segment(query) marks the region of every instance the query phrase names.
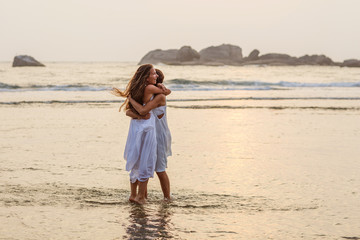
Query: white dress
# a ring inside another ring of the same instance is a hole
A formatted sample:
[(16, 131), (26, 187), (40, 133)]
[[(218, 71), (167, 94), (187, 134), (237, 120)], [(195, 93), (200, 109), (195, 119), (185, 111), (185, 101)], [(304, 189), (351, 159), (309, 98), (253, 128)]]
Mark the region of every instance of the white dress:
[(124, 158), (126, 161), (126, 170), (130, 171), (130, 180), (133, 184), (137, 180), (143, 182), (154, 175), (155, 167), (157, 156), (156, 151), (157, 147), (155, 125), (155, 114), (150, 110), (150, 118), (146, 120), (140, 119), (131, 119), (127, 140), (124, 153)]
[[(166, 108), (166, 104), (165, 106), (161, 106), (152, 110), (155, 117), (156, 138), (157, 140), (157, 157), (155, 171), (158, 172), (164, 172), (167, 167), (167, 157), (172, 155), (171, 146), (171, 134), (168, 126), (167, 119)], [(165, 114), (160, 118), (157, 117), (162, 114)]]

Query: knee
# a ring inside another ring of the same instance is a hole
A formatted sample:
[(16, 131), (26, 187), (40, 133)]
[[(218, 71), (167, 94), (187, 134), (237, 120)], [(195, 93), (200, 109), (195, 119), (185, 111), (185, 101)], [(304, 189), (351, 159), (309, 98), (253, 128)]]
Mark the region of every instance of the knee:
[(156, 172), (159, 177), (161, 177), (167, 175), (166, 172), (167, 171), (162, 171), (164, 172)]

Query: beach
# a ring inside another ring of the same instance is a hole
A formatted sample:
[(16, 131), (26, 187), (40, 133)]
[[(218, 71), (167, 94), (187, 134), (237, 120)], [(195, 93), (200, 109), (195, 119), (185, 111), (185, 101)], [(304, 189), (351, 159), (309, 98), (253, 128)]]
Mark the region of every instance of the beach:
[(170, 178), (173, 202), (163, 203), (161, 189), (157, 177), (150, 179), (148, 187), (149, 195), (148, 203), (142, 207), (127, 202), (129, 194), (129, 179), (123, 155), (130, 119), (118, 110), (122, 100), (108, 93), (112, 86), (124, 87), (137, 67), (135, 63), (51, 63), (41, 69), (12, 69), (5, 63), (0, 63), (0, 133), (0, 192), (0, 239), (219, 239), (360, 239), (359, 169), (360, 109), (360, 70), (335, 67), (213, 67), (157, 66), (165, 73), (165, 84), (174, 91), (168, 97), (168, 121), (172, 136), (172, 148), (173, 156), (169, 157), (167, 172)]

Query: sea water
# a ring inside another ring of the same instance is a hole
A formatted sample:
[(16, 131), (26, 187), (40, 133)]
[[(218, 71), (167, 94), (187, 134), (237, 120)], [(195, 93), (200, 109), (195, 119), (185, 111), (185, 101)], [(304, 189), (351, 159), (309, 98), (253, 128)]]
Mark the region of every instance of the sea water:
[(30, 67), (12, 68), (10, 63), (0, 63), (0, 174), (0, 237), (7, 239), (163, 239), (167, 238), (182, 239), (356, 239), (360, 238), (359, 172), (360, 168), (360, 69), (318, 66), (243, 66), (179, 66), (155, 65), (165, 73), (165, 85), (173, 91), (167, 98), (169, 124), (173, 139), (173, 156), (169, 157), (168, 172), (171, 181), (172, 203), (163, 203), (161, 190), (157, 178), (149, 180), (149, 202), (144, 206), (128, 204), (129, 182), (123, 155), (130, 119), (118, 110), (123, 100), (108, 93), (112, 87), (125, 88), (138, 66), (134, 63), (48, 63), (44, 68)]

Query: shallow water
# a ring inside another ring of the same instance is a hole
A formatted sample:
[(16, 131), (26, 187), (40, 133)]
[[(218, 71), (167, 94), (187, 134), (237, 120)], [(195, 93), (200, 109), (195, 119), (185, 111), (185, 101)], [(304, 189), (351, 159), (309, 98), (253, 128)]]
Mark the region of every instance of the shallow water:
[[(124, 169), (125, 163), (122, 157), (130, 119), (117, 111), (121, 100), (110, 95), (107, 91), (7, 90), (0, 93), (0, 131), (2, 137), (0, 141), (0, 239), (210, 239), (360, 239), (360, 207), (359, 200), (360, 178), (359, 144), (360, 134), (359, 87), (325, 87), (319, 86), (286, 90), (175, 90), (168, 98), (168, 120), (173, 138), (173, 156), (169, 158), (168, 172), (171, 182), (173, 201), (169, 203), (162, 202), (161, 190), (156, 177), (149, 182), (149, 198), (146, 206), (139, 206), (128, 203), (129, 189), (128, 173)], [(263, 70), (271, 75), (262, 82), (277, 82), (276, 76), (291, 75), (301, 78), (301, 74), (307, 76), (320, 76), (317, 82), (325, 81), (326, 70), (332, 73), (329, 81), (338, 82), (343, 70), (348, 74), (348, 69), (324, 69), (310, 73), (308, 68), (294, 68), (298, 73), (290, 73), (292, 68), (274, 68)], [(178, 71), (179, 77), (184, 78), (183, 69), (192, 71), (193, 80), (201, 81), (201, 73), (208, 71), (216, 76), (208, 76), (211, 81), (220, 76), (223, 68), (192, 68), (163, 66), (172, 76)], [(64, 71), (69, 65), (55, 65), (45, 71), (54, 71), (56, 77), (54, 85), (64, 85), (57, 76), (67, 77)], [(32, 71), (31, 84), (35, 83), (36, 75), (40, 73), (38, 85), (44, 85), (41, 70), (10, 70), (25, 76), (27, 71)], [(240, 68), (250, 79), (259, 77), (254, 69)], [(78, 68), (88, 69), (88, 64), (72, 64), (72, 74)], [(17, 86), (26, 85), (25, 80), (12, 76)], [(88, 76), (86, 70), (77, 77)], [(95, 65), (95, 72), (103, 65)], [(105, 68), (111, 69), (108, 63)], [(99, 71), (106, 76), (107, 72)]]

